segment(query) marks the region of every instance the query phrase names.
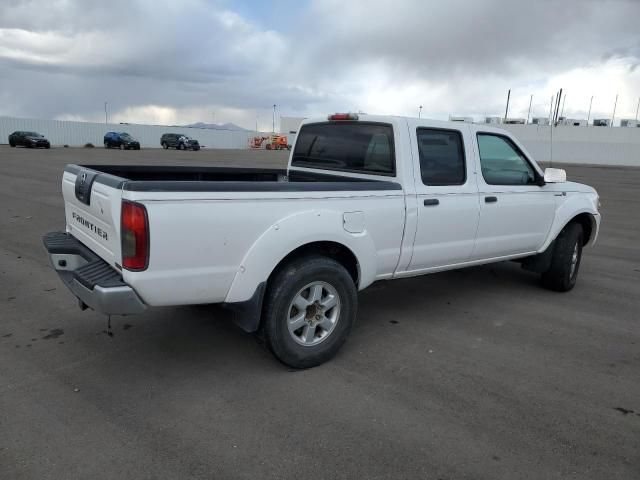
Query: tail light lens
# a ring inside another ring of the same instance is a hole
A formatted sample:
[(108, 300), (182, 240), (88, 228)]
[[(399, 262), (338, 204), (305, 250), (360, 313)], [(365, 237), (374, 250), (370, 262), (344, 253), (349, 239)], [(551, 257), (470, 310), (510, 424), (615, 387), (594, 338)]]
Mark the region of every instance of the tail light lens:
[(147, 212), (145, 207), (141, 204), (127, 201), (123, 201), (121, 211), (121, 237), (122, 261), (123, 267), (128, 270), (139, 271), (144, 270), (148, 267), (149, 251), (149, 233)]

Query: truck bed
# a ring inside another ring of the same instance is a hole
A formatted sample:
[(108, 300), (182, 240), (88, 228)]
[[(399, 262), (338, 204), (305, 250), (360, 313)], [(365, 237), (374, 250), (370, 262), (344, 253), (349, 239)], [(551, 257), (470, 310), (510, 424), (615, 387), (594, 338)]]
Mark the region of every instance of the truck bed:
[[(155, 167), (132, 165), (68, 165), (63, 176), (62, 187), (65, 202), (66, 232), (115, 269), (146, 306), (247, 302), (256, 291), (251, 282), (297, 246), (297, 242), (341, 241), (354, 251), (365, 251), (369, 255), (378, 248), (373, 261), (359, 268), (361, 285), (369, 285), (380, 273), (387, 274), (397, 266), (404, 228), (405, 201), (401, 184), (394, 181), (360, 178), (356, 175), (339, 175), (293, 170), (206, 167)], [(122, 206), (126, 201), (145, 207), (148, 237), (148, 264), (143, 270), (123, 269), (122, 238)], [(242, 282), (231, 288), (242, 266)]]
[(401, 185), (394, 181), (366, 179), (350, 176), (294, 171), (288, 172), (284, 169), (268, 169), (212, 167), (171, 166), (122, 165), (79, 165), (71, 164), (66, 166), (65, 171), (76, 175), (82, 171), (98, 172), (94, 181), (117, 188), (130, 191), (290, 191), (338, 191), (353, 190), (357, 191), (376, 190), (402, 190)]

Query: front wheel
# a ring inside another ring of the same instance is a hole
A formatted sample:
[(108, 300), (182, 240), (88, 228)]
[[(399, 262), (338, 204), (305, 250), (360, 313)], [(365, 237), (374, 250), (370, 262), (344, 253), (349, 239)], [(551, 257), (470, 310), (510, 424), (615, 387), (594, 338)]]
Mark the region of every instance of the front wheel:
[(16, 144), (12, 142), (9, 143), (10, 147), (16, 147)]
[(168, 146), (166, 142), (163, 142), (162, 144), (162, 148), (166, 150), (167, 148), (168, 150)]
[(352, 277), (340, 263), (328, 257), (314, 255), (301, 257), (288, 263), (277, 272), (271, 280), (268, 288), (263, 315), (262, 333), (269, 348), (280, 361), (289, 366), (296, 368), (310, 368), (321, 364), (332, 358), (344, 343), (350, 332), (355, 319), (357, 308), (357, 291)]
[(582, 255), (584, 233), (581, 225), (577, 223), (569, 223), (561, 232), (556, 239), (553, 248), (551, 263), (550, 267), (546, 272), (542, 273), (541, 280), (544, 287), (554, 291), (562, 292), (566, 292), (574, 288), (576, 283)]
[(125, 150), (126, 148), (127, 147), (123, 144), (120, 144), (119, 148), (121, 149), (119, 150)]
[(182, 143), (181, 142), (178, 146), (178, 149), (181, 150), (185, 150), (185, 145)]

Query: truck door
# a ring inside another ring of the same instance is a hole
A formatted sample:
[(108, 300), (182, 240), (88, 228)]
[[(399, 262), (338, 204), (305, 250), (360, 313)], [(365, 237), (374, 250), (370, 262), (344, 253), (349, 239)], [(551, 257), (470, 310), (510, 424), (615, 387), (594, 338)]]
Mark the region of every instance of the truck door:
[(478, 185), (480, 200), (480, 221), (473, 260), (481, 260), (538, 251), (546, 239), (555, 215), (555, 201), (554, 192), (540, 184), (540, 175), (517, 144), (507, 136), (500, 133), (477, 131), (474, 147), (478, 153), (479, 165)]
[(418, 221), (409, 271), (419, 271), (467, 262), (472, 253), (479, 220), (479, 204), (474, 162), (467, 162), (467, 156), (472, 159), (472, 146), (469, 142), (470, 132), (468, 125), (462, 125), (458, 128), (453, 128), (447, 125), (440, 128), (423, 126), (417, 121), (409, 124), (414, 163), (414, 174), (417, 197)]

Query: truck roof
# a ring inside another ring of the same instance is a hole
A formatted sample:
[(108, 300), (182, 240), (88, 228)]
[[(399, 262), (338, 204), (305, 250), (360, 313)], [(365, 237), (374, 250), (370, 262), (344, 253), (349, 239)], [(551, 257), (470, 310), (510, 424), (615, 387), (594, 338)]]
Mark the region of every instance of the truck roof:
[[(412, 117), (408, 116), (390, 115), (374, 115), (358, 113), (352, 113), (348, 114), (336, 114), (339, 115), (351, 115), (356, 118), (346, 118), (338, 120), (334, 120), (337, 124), (341, 121), (362, 121), (388, 123), (394, 124), (398, 121), (406, 121), (411, 124), (415, 123), (424, 126), (428, 126), (440, 128), (459, 129), (465, 126), (474, 126), (482, 131), (498, 133), (508, 133), (506, 129), (483, 123), (475, 123)], [(331, 121), (330, 117), (335, 114), (331, 114), (324, 117), (315, 117), (304, 120), (301, 125), (316, 123), (323, 123)]]

